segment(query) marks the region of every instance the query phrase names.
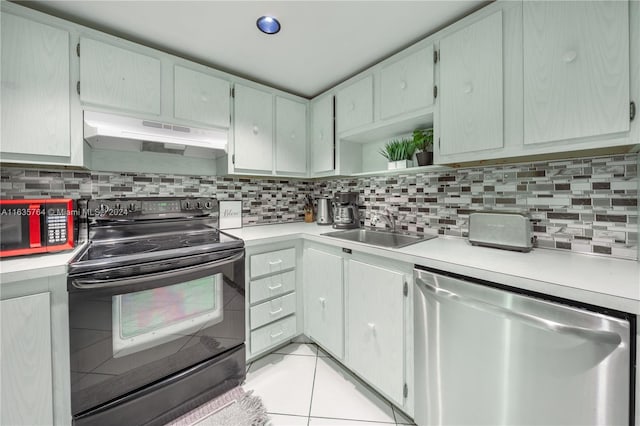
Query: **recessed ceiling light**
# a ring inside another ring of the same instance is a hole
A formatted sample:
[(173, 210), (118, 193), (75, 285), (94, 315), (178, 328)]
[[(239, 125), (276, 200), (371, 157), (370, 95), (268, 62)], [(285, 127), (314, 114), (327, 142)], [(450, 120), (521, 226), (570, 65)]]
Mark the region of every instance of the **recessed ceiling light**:
[(263, 33), (268, 34), (275, 34), (279, 32), (281, 28), (279, 21), (275, 17), (269, 16), (262, 16), (256, 21), (257, 26)]

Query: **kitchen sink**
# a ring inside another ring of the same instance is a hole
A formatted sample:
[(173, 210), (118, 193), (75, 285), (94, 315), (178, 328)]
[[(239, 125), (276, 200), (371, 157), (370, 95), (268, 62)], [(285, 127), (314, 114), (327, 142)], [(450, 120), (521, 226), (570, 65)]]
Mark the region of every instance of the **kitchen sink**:
[(353, 229), (326, 233), (322, 235), (346, 240), (390, 248), (399, 248), (438, 237), (434, 235), (420, 235), (403, 232), (379, 230), (364, 228), (358, 229)]

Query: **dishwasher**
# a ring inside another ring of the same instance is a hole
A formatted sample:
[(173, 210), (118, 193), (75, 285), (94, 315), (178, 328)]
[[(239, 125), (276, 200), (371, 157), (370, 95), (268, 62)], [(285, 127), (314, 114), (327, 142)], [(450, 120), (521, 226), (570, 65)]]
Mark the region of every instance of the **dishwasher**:
[(635, 353), (636, 319), (635, 315), (585, 305), (427, 268), (417, 266), (414, 271), (415, 285), (415, 420), (418, 426), (473, 425), (582, 425), (632, 425), (634, 416)]

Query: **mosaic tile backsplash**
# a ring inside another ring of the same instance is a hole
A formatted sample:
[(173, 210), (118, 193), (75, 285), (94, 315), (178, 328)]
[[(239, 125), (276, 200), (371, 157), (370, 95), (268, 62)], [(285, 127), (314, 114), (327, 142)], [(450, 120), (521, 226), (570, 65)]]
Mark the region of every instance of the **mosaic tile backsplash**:
[[(328, 196), (337, 191), (356, 191), (360, 193), (361, 215), (365, 225), (369, 226), (373, 214), (387, 208), (393, 213), (399, 228), (411, 231), (457, 236), (467, 236), (469, 213), (476, 210), (528, 211), (534, 222), (535, 247), (559, 249), (598, 254), (627, 259), (638, 259), (638, 153), (614, 156), (459, 169), (450, 171), (390, 176), (312, 180), (194, 176), (45, 170), (16, 168), (1, 168), (1, 196), (9, 198), (46, 197), (98, 198), (144, 196), (212, 196), (222, 200), (243, 200), (243, 225), (290, 222), (303, 220), (304, 195)], [(381, 220), (377, 226), (385, 226)]]

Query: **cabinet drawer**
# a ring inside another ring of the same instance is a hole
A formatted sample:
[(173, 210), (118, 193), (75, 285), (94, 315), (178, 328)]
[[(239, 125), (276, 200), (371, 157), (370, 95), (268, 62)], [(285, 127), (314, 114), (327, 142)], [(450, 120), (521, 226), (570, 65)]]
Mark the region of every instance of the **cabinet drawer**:
[(250, 304), (254, 304), (270, 298), (275, 297), (294, 290), (295, 288), (295, 271), (290, 271), (285, 273), (274, 275), (256, 280), (250, 282)]
[(251, 278), (268, 274), (277, 273), (281, 271), (295, 267), (295, 248), (290, 248), (251, 256), (250, 264)]
[(295, 312), (296, 304), (296, 292), (284, 296), (258, 305), (251, 308), (250, 315), (251, 329), (255, 329), (264, 325), (291, 314)]
[(293, 315), (251, 332), (251, 353), (255, 354), (284, 341), (294, 336), (296, 332), (296, 317)]

